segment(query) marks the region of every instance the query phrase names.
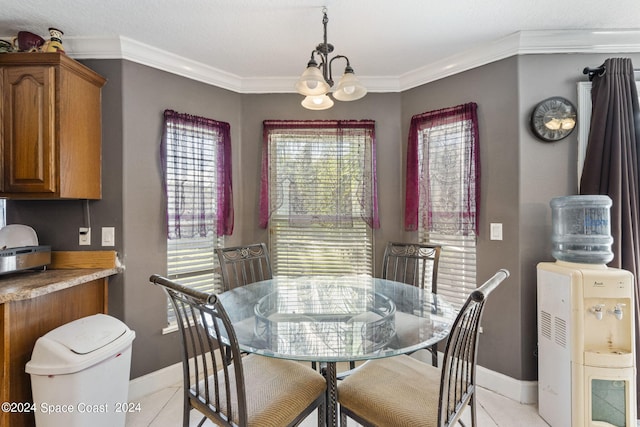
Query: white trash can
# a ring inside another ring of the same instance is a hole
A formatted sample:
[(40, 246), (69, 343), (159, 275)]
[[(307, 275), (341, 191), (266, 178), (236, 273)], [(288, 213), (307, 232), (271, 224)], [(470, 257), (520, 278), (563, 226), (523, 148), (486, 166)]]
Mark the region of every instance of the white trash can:
[(130, 405), (127, 405), (132, 342), (136, 334), (119, 320), (105, 314), (97, 314), (76, 320), (61, 326), (47, 333), (36, 341), (31, 360), (26, 365), (25, 372), (30, 373), (35, 411), (36, 427), (124, 427), (127, 412)]

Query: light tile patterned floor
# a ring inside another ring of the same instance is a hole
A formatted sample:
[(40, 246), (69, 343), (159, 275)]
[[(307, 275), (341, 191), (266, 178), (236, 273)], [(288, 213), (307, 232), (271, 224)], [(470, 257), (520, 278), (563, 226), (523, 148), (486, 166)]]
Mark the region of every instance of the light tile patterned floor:
[[(549, 427), (539, 415), (535, 405), (524, 405), (485, 389), (478, 389), (478, 427)], [(127, 420), (126, 427), (176, 427), (182, 425), (182, 386), (178, 384), (147, 396), (140, 401), (141, 412), (129, 414)], [(317, 425), (315, 412), (303, 422), (302, 427), (313, 427)], [(199, 413), (192, 411), (190, 426), (196, 426), (200, 419)], [(210, 427), (216, 425), (208, 421), (203, 425)]]

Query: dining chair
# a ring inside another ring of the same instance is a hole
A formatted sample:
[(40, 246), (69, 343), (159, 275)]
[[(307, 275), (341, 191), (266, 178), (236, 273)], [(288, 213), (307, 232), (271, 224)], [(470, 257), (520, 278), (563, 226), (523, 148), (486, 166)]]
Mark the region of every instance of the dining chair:
[(229, 426), (296, 426), (317, 408), (319, 424), (324, 423), (324, 413), (326, 382), (322, 375), (298, 362), (255, 355), (242, 356), (233, 326), (219, 298), (214, 294), (205, 293), (185, 286), (158, 275), (152, 275), (149, 280), (153, 284), (161, 286), (169, 297), (174, 307), (181, 336), (182, 360), (184, 380), (183, 426), (188, 427), (190, 423), (190, 412), (193, 407), (204, 415), (198, 426), (210, 418), (216, 425)]
[(407, 243), (389, 242), (386, 247), (383, 258), (382, 271), (382, 278), (409, 284), (423, 288), (430, 289), (432, 293), (437, 293), (437, 280), (439, 260), (441, 251), (441, 245), (433, 244)]
[(458, 422), (464, 426), (460, 418), (468, 405), (471, 411), (471, 426), (477, 426), (476, 405), (476, 364), (480, 322), (488, 296), (510, 273), (503, 268), (470, 294), (453, 323), (444, 352), (443, 365), (441, 369), (406, 355), (402, 355), (368, 361), (338, 384), (338, 401), (340, 405), (341, 426), (345, 427), (348, 417), (364, 426), (392, 427), (437, 427), (450, 426)]
[[(437, 283), (438, 269), (441, 250), (441, 245), (433, 244), (407, 243), (389, 242), (386, 247), (383, 258), (381, 278), (401, 282), (429, 290), (433, 293), (437, 293)], [(403, 334), (411, 333), (413, 320), (403, 313), (398, 313), (396, 321), (396, 328), (398, 339), (402, 340)], [(437, 367), (438, 363), (437, 342), (428, 349), (431, 354), (432, 364)]]
[[(268, 250), (264, 243), (249, 244), (251, 245), (222, 248), (215, 248), (221, 269), (223, 284), (224, 291), (259, 281), (271, 279), (273, 277)], [(255, 327), (254, 319), (249, 319), (243, 327), (251, 329)], [(315, 361), (310, 364), (314, 370), (318, 367)]]
[(272, 278), (272, 272), (268, 250), (264, 243), (248, 244), (250, 245), (222, 248), (216, 248), (216, 251), (221, 269), (224, 291), (228, 290), (248, 284)]

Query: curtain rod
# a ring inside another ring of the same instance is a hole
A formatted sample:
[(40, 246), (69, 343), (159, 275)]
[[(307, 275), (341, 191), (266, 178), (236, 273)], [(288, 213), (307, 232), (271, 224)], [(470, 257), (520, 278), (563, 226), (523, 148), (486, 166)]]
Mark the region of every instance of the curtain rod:
[[(588, 75), (589, 81), (592, 81), (593, 78), (596, 74), (600, 76), (605, 73), (605, 67), (603, 64), (602, 66), (594, 68), (586, 67), (583, 70), (583, 74)], [(640, 69), (633, 68), (634, 73), (639, 73)]]

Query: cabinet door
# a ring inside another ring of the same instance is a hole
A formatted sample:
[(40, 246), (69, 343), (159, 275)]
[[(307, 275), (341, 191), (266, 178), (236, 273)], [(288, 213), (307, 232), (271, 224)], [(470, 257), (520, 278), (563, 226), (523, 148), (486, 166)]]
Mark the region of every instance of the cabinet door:
[(55, 118), (55, 68), (48, 66), (16, 66), (4, 68), (2, 72), (3, 100), (3, 136), (2, 140), (3, 174), (3, 192), (23, 192), (52, 193), (56, 192), (55, 167), (56, 139)]

